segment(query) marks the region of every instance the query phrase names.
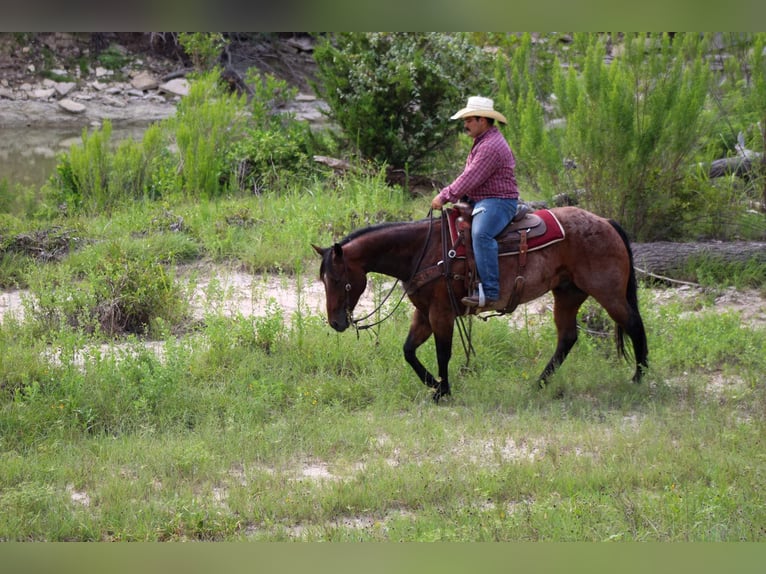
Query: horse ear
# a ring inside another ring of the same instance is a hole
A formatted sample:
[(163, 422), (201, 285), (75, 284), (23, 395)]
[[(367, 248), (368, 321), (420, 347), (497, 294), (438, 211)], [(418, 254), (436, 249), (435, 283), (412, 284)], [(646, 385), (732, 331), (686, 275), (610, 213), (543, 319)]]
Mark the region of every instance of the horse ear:
[(311, 244), (312, 247), (320, 257), (323, 257), (326, 250), (313, 244)]
[(343, 251), (341, 246), (339, 243), (335, 243), (333, 246), (334, 253), (336, 257), (341, 258), (343, 255)]

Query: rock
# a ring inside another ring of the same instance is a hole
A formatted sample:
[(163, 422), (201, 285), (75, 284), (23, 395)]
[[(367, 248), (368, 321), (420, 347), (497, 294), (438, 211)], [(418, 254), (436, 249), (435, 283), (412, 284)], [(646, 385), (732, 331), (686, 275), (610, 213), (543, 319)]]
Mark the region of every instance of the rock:
[(53, 96), (55, 89), (51, 88), (45, 89), (37, 89), (33, 90), (32, 95), (35, 99), (46, 100)]
[(56, 82), (54, 86), (56, 93), (60, 96), (65, 96), (71, 92), (77, 85), (73, 82)]
[(9, 89), (4, 87), (0, 87), (0, 98), (10, 99), (10, 100), (14, 99), (12, 90)]
[(131, 80), (131, 86), (137, 90), (145, 91), (149, 90), (153, 90), (157, 88), (159, 84), (158, 79), (148, 72), (142, 72), (137, 75)]
[(66, 98), (59, 101), (59, 107), (70, 113), (77, 114), (83, 113), (86, 109), (86, 106), (80, 103), (72, 101), (71, 99)]
[(313, 52), (314, 48), (314, 43), (312, 39), (308, 37), (300, 37), (298, 38), (291, 38), (286, 41), (286, 44), (294, 48), (298, 52)]
[(101, 101), (106, 105), (117, 107), (121, 107), (121, 108), (126, 106), (125, 102), (117, 98), (110, 96), (104, 96)]
[(189, 89), (189, 84), (187, 80), (183, 78), (177, 78), (164, 83), (158, 87), (159, 91), (169, 93), (174, 95), (183, 96), (188, 95)]

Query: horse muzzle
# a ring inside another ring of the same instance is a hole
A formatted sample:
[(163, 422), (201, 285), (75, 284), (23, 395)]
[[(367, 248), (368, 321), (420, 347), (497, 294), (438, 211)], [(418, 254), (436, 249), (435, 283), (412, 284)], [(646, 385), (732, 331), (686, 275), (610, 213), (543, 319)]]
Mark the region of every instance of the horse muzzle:
[(338, 332), (342, 332), (346, 330), (350, 325), (350, 321), (345, 317), (338, 318), (333, 318), (328, 320), (331, 327)]

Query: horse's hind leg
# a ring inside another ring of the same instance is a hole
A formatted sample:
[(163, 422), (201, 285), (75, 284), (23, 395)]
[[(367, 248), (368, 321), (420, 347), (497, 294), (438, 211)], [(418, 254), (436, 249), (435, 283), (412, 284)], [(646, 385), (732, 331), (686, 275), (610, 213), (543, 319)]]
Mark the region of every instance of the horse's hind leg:
[(578, 337), (577, 320), (578, 310), (589, 295), (571, 283), (561, 285), (553, 290), (554, 300), (554, 319), (557, 330), (558, 338), (556, 350), (541, 375), (539, 379), (541, 385), (545, 384), (548, 379), (563, 362), (576, 342)]
[(596, 299), (604, 308), (617, 325), (617, 345), (618, 351), (622, 356), (627, 358), (624, 343), (624, 332), (630, 337), (633, 347), (636, 364), (636, 370), (632, 380), (636, 383), (640, 382), (643, 374), (648, 366), (648, 350), (646, 333), (635, 296), (624, 300), (617, 300), (613, 298), (605, 298), (594, 295)]
[(445, 354), (443, 336), (436, 339), (437, 355), (441, 380), (437, 380), (424, 366), (417, 356), (416, 350), (434, 333), (427, 317), (420, 310), (416, 309), (413, 315), (409, 332), (403, 347), (404, 356), (406, 361), (413, 369), (422, 382), (429, 387), (436, 389), (433, 398), (437, 403), (440, 397), (451, 394), (447, 376), (447, 367), (451, 352), (451, 337)]

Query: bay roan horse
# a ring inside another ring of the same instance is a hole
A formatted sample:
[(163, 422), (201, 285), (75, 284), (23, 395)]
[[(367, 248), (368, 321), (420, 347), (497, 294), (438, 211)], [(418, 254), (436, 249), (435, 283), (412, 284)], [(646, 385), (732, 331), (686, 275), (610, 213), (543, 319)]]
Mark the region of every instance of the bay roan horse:
[[(353, 311), (367, 285), (367, 274), (371, 272), (383, 274), (401, 280), (415, 309), (403, 349), (405, 358), (424, 384), (434, 389), (434, 401), (450, 393), (448, 372), (456, 317), (477, 311), (463, 306), (460, 300), (473, 285), (467, 278), (472, 274), (472, 257), (454, 257), (454, 244), (445, 248), (442, 240), (452, 243), (447, 232), (447, 216), (428, 218), (417, 221), (379, 224), (357, 230), (327, 249), (311, 245), (321, 257), (320, 278), (325, 288), (328, 323), (341, 333), (354, 323)], [(554, 319), (559, 339), (554, 354), (539, 378), (542, 385), (565, 359), (578, 337), (577, 312), (588, 296), (592, 296), (616, 323), (617, 350), (625, 357), (623, 333), (631, 338), (636, 364), (634, 381), (638, 383), (647, 364), (647, 345), (645, 329), (638, 308), (637, 285), (631, 248), (626, 234), (617, 223), (576, 207), (551, 208), (563, 237), (545, 247), (504, 256), (504, 237), (509, 234), (508, 227), (498, 238), (500, 249), (501, 299), (508, 313), (520, 303), (526, 303), (552, 290), (554, 301)], [(416, 357), (416, 350), (433, 334), (435, 341), (439, 379), (435, 378)], [(470, 240), (470, 231), (460, 235)]]

